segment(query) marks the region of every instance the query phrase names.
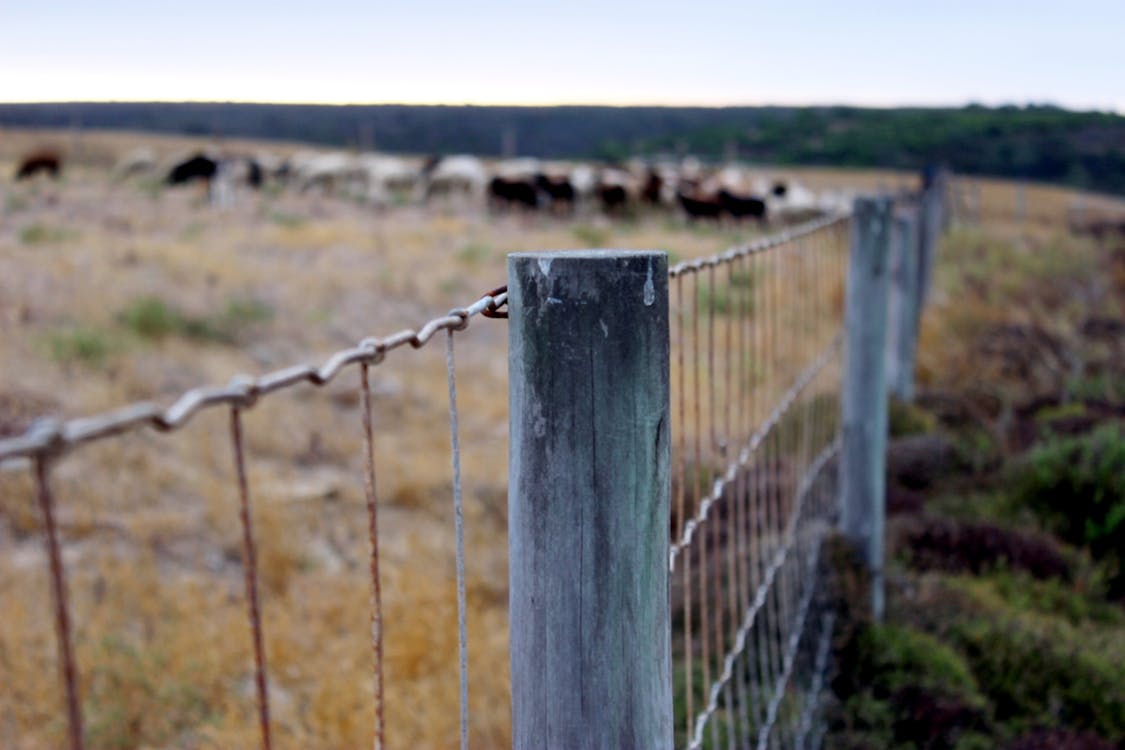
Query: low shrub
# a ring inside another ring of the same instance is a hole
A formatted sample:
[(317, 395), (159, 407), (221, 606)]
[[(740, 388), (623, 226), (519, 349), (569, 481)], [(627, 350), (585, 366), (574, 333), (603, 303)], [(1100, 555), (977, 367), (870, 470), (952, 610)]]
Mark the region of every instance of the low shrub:
[(930, 635), (909, 627), (890, 624), (868, 624), (857, 629), (838, 654), (838, 671), (832, 690), (844, 700), (840, 711), (832, 720), (833, 745), (848, 747), (921, 748), (951, 748), (984, 747), (990, 723), (988, 703), (982, 695), (966, 662), (957, 652)]
[(1105, 566), (1111, 597), (1125, 597), (1125, 444), (1125, 430), (1120, 423), (1109, 423), (1084, 436), (1053, 439), (1029, 452), (1010, 472), (1011, 496), (1014, 502), (1033, 511), (1051, 531), (1070, 543), (1086, 547), (1095, 559)]
[(936, 517), (924, 517), (901, 523), (895, 530), (893, 549), (912, 567), (920, 571), (968, 572), (979, 574), (999, 568), (1009, 568), (1026, 572), (1036, 579), (1071, 578), (1072, 563), (1064, 548), (1051, 537), (1040, 533), (1010, 529), (989, 522), (972, 522)]

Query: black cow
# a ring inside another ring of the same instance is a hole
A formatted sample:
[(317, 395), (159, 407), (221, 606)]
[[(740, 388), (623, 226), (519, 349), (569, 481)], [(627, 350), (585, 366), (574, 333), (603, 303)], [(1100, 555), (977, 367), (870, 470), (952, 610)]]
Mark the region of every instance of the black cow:
[(718, 200), (723, 210), (737, 221), (747, 218), (753, 218), (760, 222), (765, 222), (767, 215), (767, 208), (766, 203), (763, 199), (753, 196), (743, 196), (732, 193), (725, 189), (721, 189), (718, 194)]
[(536, 187), (547, 196), (552, 211), (556, 213), (568, 214), (573, 213), (576, 199), (576, 192), (568, 177), (552, 177), (542, 173), (536, 175), (535, 182)]
[(194, 180), (203, 180), (209, 183), (216, 173), (218, 168), (218, 162), (201, 154), (198, 154), (178, 164), (169, 172), (165, 180), (166, 184), (173, 185), (184, 184)]
[(701, 219), (719, 221), (723, 211), (723, 206), (716, 198), (706, 197), (690, 196), (682, 192), (677, 192), (677, 198), (681, 206), (688, 216), (689, 220), (693, 221)]
[(612, 215), (619, 215), (624, 213), (628, 206), (628, 194), (625, 187), (621, 185), (603, 184), (598, 187), (597, 191), (600, 202), (605, 213)]
[(260, 189), (264, 181), (264, 173), (261, 164), (256, 160), (252, 158), (246, 159), (247, 169), (246, 181), (248, 186), (255, 189)]
[(17, 181), (28, 179), (39, 173), (44, 173), (54, 179), (58, 178), (61, 172), (62, 158), (58, 152), (47, 150), (32, 152), (22, 159), (15, 175)]
[(647, 172), (645, 180), (641, 190), (641, 199), (644, 203), (656, 207), (661, 206), (664, 181), (660, 174), (654, 169), (649, 168)]
[(488, 198), (490, 206), (495, 209), (516, 208), (535, 210), (539, 204), (539, 194), (536, 185), (533, 181), (495, 177), (488, 183)]

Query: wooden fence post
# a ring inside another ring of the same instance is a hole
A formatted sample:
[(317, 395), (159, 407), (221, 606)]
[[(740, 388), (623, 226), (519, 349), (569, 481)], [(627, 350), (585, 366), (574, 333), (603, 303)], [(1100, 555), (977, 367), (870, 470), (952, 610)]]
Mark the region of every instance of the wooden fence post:
[(670, 476), (668, 272), (666, 253), (639, 251), (592, 250), (511, 254), (508, 260), (510, 419), (509, 510), (510, 578), (510, 639), (514, 749), (546, 748), (671, 748), (673, 739), (668, 561)]
[(915, 362), (918, 333), (919, 311), (918, 255), (919, 251), (918, 236), (916, 232), (918, 208), (912, 205), (893, 217), (891, 244), (890, 281), (886, 359), (888, 391), (903, 402), (913, 401)]
[(860, 551), (871, 575), (872, 611), (876, 618), (882, 618), (884, 600), (883, 585), (883, 561), (885, 505), (885, 453), (887, 438), (887, 404), (885, 362), (890, 233), (892, 202), (887, 198), (858, 198), (854, 205), (845, 315), (846, 345), (842, 408), (843, 436), (841, 468), (841, 527), (844, 534)]
[(944, 187), (947, 177), (945, 170), (937, 170), (929, 184), (924, 185), (921, 197), (919, 239), (920, 247), (918, 259), (918, 299), (916, 327), (920, 324), (921, 312), (928, 300), (937, 248), (943, 228), (945, 211), (944, 200)]

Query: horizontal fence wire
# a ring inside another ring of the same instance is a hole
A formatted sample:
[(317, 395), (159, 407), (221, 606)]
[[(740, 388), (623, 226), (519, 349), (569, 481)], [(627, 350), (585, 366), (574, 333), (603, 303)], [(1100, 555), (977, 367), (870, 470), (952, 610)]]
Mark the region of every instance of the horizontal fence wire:
[(366, 338), (354, 347), (334, 353), (320, 366), (298, 365), (257, 377), (238, 376), (227, 387), (205, 387), (188, 390), (164, 410), (151, 403), (135, 404), (109, 413), (64, 422), (41, 418), (21, 436), (0, 440), (0, 467), (30, 460), (32, 476), (43, 519), (55, 622), (58, 660), (65, 700), (68, 747), (72, 750), (87, 748), (80, 690), (81, 672), (76, 654), (63, 554), (56, 523), (57, 503), (51, 489), (51, 467), (65, 452), (87, 443), (147, 428), (168, 432), (182, 427), (197, 413), (220, 405), (228, 409), (241, 530), (241, 560), (254, 663), (254, 679), (261, 748), (268, 750), (273, 746), (270, 713), (270, 692), (258, 578), (257, 550), (246, 467), (242, 413), (257, 404), (263, 397), (305, 382), (323, 387), (350, 365), (359, 365), (360, 414), (363, 424), (365, 467), (362, 480), (369, 518), (371, 591), (371, 635), (374, 658), (374, 748), (384, 747), (382, 616), (379, 571), (371, 400), (368, 369), (382, 362), (391, 350), (407, 345), (422, 348), (439, 331), (447, 331), (446, 361), (449, 389), (457, 566), (459, 659), (461, 664), (461, 747), (467, 747), (468, 708), (466, 667), (465, 584), (459, 451), (453, 352), (453, 334), (467, 328), (472, 317), (481, 314), (497, 317), (497, 310), (508, 302), (506, 292), (499, 288), (466, 307), (453, 309), (447, 315), (430, 320), (416, 330), (404, 330), (384, 338)]
[(820, 544), (836, 519), (844, 284), (851, 217), (833, 216), (705, 258), (679, 264), (670, 270), (672, 317), (673, 512), (668, 563), (672, 576), (674, 692), (677, 747), (804, 747), (818, 729), (817, 705), (828, 657), (819, 658), (825, 627), (829, 627)]
[(259, 377), (237, 376), (226, 386), (194, 388), (184, 393), (166, 409), (147, 402), (134, 404), (109, 413), (62, 422), (52, 419), (40, 419), (21, 435), (0, 440), (0, 466), (12, 459), (57, 453), (83, 443), (104, 438), (146, 426), (161, 431), (171, 431), (182, 427), (197, 413), (208, 408), (223, 405), (238, 408), (253, 406), (261, 397), (307, 382), (319, 387), (328, 384), (346, 367), (358, 364), (379, 365), (390, 351), (408, 345), (416, 349), (424, 347), (439, 330), (464, 330), (472, 318), (487, 311), (493, 311), (507, 303), (507, 291), (482, 297), (470, 306), (454, 309), (444, 316), (430, 320), (416, 330), (403, 330), (383, 338), (365, 338), (354, 347), (333, 353), (320, 367), (302, 364), (275, 371)]

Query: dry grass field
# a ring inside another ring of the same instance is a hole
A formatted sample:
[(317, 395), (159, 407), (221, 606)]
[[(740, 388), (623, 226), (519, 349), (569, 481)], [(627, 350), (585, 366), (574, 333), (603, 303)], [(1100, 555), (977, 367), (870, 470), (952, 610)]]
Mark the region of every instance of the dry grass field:
[[(142, 143), (167, 157), (199, 145), (186, 140), (115, 134), (70, 136), (4, 132), (0, 175), (12, 175), (19, 154), (43, 142), (64, 146), (74, 157), (60, 182), (2, 183), (0, 197), (0, 423), (9, 435), (43, 412), (71, 419), (144, 399), (166, 404), (186, 389), (322, 358), (363, 338), (415, 326), (504, 282), (504, 254), (519, 250), (603, 246), (667, 248), (684, 257), (720, 252), (737, 237), (725, 230), (692, 230), (658, 216), (615, 226), (595, 217), (570, 221), (488, 216), (475, 206), (397, 207), (381, 213), (349, 199), (271, 191), (239, 194), (231, 207), (216, 211), (195, 188), (162, 189), (153, 178), (114, 183), (108, 173), (117, 156)], [(212, 410), (173, 434), (141, 433), (82, 447), (59, 463), (54, 474), (72, 602), (87, 731), (93, 747), (246, 747), (255, 743), (253, 666), (242, 591), (237, 496), (224, 410)], [(350, 748), (368, 745), (373, 719), (363, 455), (355, 369), (321, 391), (307, 385), (270, 397), (245, 416), (263, 590), (266, 644), (277, 746)], [(373, 372), (386, 646), (387, 723), (393, 747), (449, 747), (457, 737), (456, 619), (448, 421), (443, 345), (439, 338), (425, 350), (398, 350)], [(506, 604), (506, 327), (478, 318), (457, 343), (469, 562), (471, 733), (475, 747), (508, 745)], [(5, 610), (0, 635), (0, 746), (15, 748), (56, 748), (65, 732), (39, 518), (26, 470), (0, 472), (0, 594)]]
[[(506, 252), (595, 246), (670, 250), (676, 259), (716, 253), (747, 236), (743, 231), (691, 227), (664, 215), (611, 224), (603, 218), (491, 217), (477, 206), (396, 206), (380, 211), (346, 198), (274, 190), (239, 193), (227, 209), (214, 209), (195, 187), (163, 189), (153, 177), (112, 182), (108, 170), (120, 155), (142, 143), (168, 159), (203, 142), (148, 134), (0, 132), (0, 437), (19, 433), (35, 415), (86, 416), (139, 400), (167, 403), (189, 388), (323, 358), (366, 337), (416, 326), (503, 283)], [(252, 650), (243, 600), (238, 500), (224, 410), (215, 408), (171, 435), (142, 432), (82, 447), (58, 462), (53, 475), (71, 594), (84, 714), (91, 748), (228, 748), (256, 746)], [(355, 748), (369, 746), (373, 722), (367, 538), (358, 378), (353, 368), (322, 390), (305, 385), (270, 397), (246, 413), (248, 468), (257, 535), (276, 748)], [(423, 350), (397, 350), (372, 371), (385, 622), (387, 727), (391, 747), (442, 748), (456, 745), (458, 685), (449, 434), (443, 343), (440, 337)], [(456, 341), (468, 556), (471, 743), (476, 747), (508, 747), (506, 512), (507, 441), (506, 327), (479, 317)], [(27, 470), (0, 470), (0, 747), (24, 750), (60, 747), (66, 731), (40, 522)], [(63, 146), (72, 157), (61, 181), (11, 182), (19, 154), (42, 143)], [(896, 187), (913, 182), (894, 174), (785, 170), (814, 189)], [(1030, 187), (1029, 210), (1064, 216), (1069, 195)], [(1004, 205), (1012, 186), (986, 182), (981, 206)], [(267, 148), (262, 144), (227, 143), (229, 150)], [(928, 359), (922, 377), (933, 378), (939, 365)], [(937, 324), (927, 323), (926, 340), (941, 336)], [(297, 145), (268, 145), (281, 156)]]

